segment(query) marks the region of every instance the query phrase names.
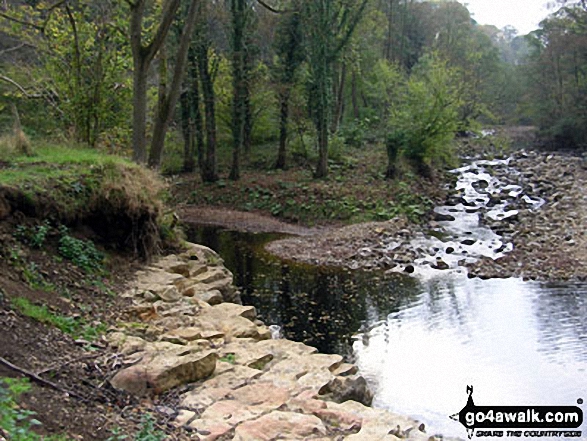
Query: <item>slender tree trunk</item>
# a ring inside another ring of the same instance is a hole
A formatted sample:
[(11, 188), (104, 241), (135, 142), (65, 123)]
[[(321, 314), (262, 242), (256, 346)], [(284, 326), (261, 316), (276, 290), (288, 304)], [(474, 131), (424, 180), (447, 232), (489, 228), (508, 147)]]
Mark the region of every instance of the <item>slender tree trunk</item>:
[(182, 133), (184, 140), (184, 148), (183, 171), (190, 173), (195, 170), (195, 160), (194, 156), (195, 137), (193, 119), (191, 112), (191, 98), (189, 89), (186, 86), (180, 96), (181, 121)]
[(232, 115), (233, 149), (232, 165), (229, 177), (232, 181), (240, 179), (240, 156), (243, 145), (244, 126), (245, 118), (244, 106), (245, 94), (244, 90), (245, 84), (244, 60), (245, 54), (244, 30), (245, 24), (245, 0), (231, 0), (232, 17), (233, 25), (232, 45), (233, 55), (233, 86), (234, 94), (233, 98)]
[(179, 96), (181, 83), (184, 72), (187, 59), (187, 54), (197, 15), (198, 6), (199, 0), (192, 0), (190, 6), (180, 41), (179, 47), (177, 51), (173, 78), (166, 98), (158, 110), (153, 131), (153, 136), (149, 161), (150, 166), (156, 168), (160, 166), (166, 135), (168, 128), (173, 116), (173, 112), (176, 106)]
[(203, 171), (205, 168), (205, 154), (204, 131), (203, 118), (200, 103), (200, 98), (199, 75), (197, 75), (197, 68), (195, 65), (193, 68), (194, 73), (191, 91), (191, 95), (192, 97), (191, 102), (193, 118), (192, 133), (195, 133), (197, 157), (198, 157), (198, 164), (201, 176), (203, 176)]
[(147, 160), (146, 137), (146, 124), (147, 102), (147, 79), (148, 65), (145, 65), (144, 59), (141, 57), (135, 60), (133, 74), (133, 132), (132, 136), (133, 148), (133, 160), (138, 163), (145, 164)]
[(250, 154), (252, 146), (253, 115), (252, 113), (251, 98), (251, 93), (249, 85), (247, 79), (243, 89), (244, 96), (243, 103), (243, 145), (246, 156), (248, 158)]
[(286, 169), (288, 127), (289, 109), (289, 104), (290, 90), (288, 88), (280, 94), (280, 131), (278, 155), (275, 168), (280, 169)]
[(161, 19), (152, 41), (145, 47), (142, 42), (143, 24), (143, 18), (146, 6), (146, 0), (137, 0), (129, 3), (131, 11), (130, 30), (130, 40), (133, 59), (133, 132), (132, 138), (133, 146), (133, 160), (138, 163), (146, 164), (147, 158), (146, 134), (147, 94), (147, 76), (151, 62), (163, 44), (165, 40), (180, 2), (180, 0), (167, 0), (164, 5)]
[(351, 96), (353, 111), (353, 115), (354, 119), (359, 119), (360, 115), (358, 103), (357, 88), (357, 78), (356, 71), (357, 70), (353, 69), (351, 87)]
[(247, 157), (250, 155), (252, 144), (253, 117), (251, 97), (251, 89), (252, 63), (251, 54), (249, 48), (250, 42), (248, 37), (245, 42), (244, 50), (243, 69), (244, 78), (243, 79), (243, 114), (243, 143), (244, 151)]
[(197, 58), (198, 62), (198, 70), (201, 83), (204, 102), (206, 135), (206, 150), (201, 173), (203, 182), (216, 182), (218, 178), (216, 153), (217, 145), (215, 107), (215, 99), (212, 76), (210, 75), (208, 53), (208, 47), (205, 45), (199, 45)]
[(319, 156), (317, 166), (315, 173), (315, 178), (323, 178), (327, 176), (328, 172), (328, 127), (327, 120), (324, 120), (323, 124), (318, 128), (318, 144)]
[(334, 114), (332, 131), (333, 133), (337, 132), (341, 122), (343, 116), (344, 110), (344, 90), (346, 81), (346, 77), (347, 67), (344, 61), (341, 66), (341, 71), (340, 78), (338, 82), (338, 88), (336, 91), (336, 103), (335, 114)]

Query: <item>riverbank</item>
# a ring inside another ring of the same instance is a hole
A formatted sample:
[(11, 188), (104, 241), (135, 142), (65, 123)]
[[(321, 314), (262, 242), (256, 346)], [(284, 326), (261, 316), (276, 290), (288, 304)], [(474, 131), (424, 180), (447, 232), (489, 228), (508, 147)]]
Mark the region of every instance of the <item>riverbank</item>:
[(275, 439), (336, 440), (368, 441), (405, 439), (427, 441), (437, 439), (424, 433), (425, 426), (407, 417), (368, 407), (372, 397), (365, 380), (353, 365), (344, 363), (343, 356), (320, 354), (313, 347), (283, 339), (271, 339), (271, 330), (256, 318), (255, 307), (238, 305), (238, 293), (233, 284), (232, 275), (225, 268), (220, 257), (213, 251), (200, 245), (188, 244), (188, 251), (163, 258), (138, 273), (124, 295), (133, 302), (128, 311), (132, 320), (108, 335), (108, 339), (119, 355), (120, 370), (109, 380), (114, 387), (136, 397), (151, 400), (151, 408), (171, 426), (177, 429), (172, 433), (181, 439), (254, 441)]
[[(587, 171), (584, 159), (566, 154), (520, 151), (513, 154), (508, 167), (494, 167), (495, 178), (508, 184), (520, 186), (522, 192), (529, 197), (544, 200), (544, 205), (537, 209), (531, 204), (510, 204), (507, 210), (516, 210), (517, 214), (502, 220), (492, 220), (484, 219), (484, 223), (501, 236), (504, 242), (513, 244), (513, 251), (497, 259), (483, 258), (467, 266), (470, 277), (491, 278), (521, 277), (527, 279), (548, 281), (565, 280), (585, 280), (587, 276), (587, 240), (583, 226), (587, 224), (587, 201), (584, 190), (587, 179)], [(322, 265), (342, 266), (354, 269), (402, 269), (411, 273), (412, 263), (421, 253), (413, 248), (412, 237), (438, 229), (439, 222), (450, 221), (450, 217), (438, 213), (435, 218), (421, 226), (411, 224), (401, 217), (387, 222), (360, 224), (332, 230), (314, 237), (294, 237), (271, 243), (266, 247), (269, 251), (284, 259)], [(462, 194), (457, 191), (450, 194), (447, 199), (448, 205), (460, 203)], [(492, 202), (495, 204), (508, 201), (508, 195), (504, 194)]]

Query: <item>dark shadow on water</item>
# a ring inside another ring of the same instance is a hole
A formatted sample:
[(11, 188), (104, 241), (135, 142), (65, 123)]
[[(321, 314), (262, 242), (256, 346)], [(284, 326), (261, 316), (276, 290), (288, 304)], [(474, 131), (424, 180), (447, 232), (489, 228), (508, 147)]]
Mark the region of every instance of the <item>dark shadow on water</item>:
[(188, 231), (189, 240), (208, 246), (220, 254), (229, 270), (233, 272), (236, 286), (241, 290), (243, 303), (255, 306), (261, 319), (268, 325), (279, 325), (285, 337), (311, 345), (326, 353), (337, 353), (350, 357), (352, 350), (351, 337), (359, 331), (366, 318), (368, 323), (375, 323), (384, 319), (417, 293), (417, 281), (401, 275), (386, 276), (382, 274), (351, 271), (345, 269), (314, 266), (281, 261), (265, 252), (262, 247), (269, 241), (284, 237), (276, 234), (257, 234), (228, 231), (215, 227), (192, 227)]

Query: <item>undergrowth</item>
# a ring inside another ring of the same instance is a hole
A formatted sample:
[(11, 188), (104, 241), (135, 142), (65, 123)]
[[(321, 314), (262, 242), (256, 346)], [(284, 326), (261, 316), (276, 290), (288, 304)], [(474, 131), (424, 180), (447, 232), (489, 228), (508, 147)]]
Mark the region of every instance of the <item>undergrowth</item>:
[(15, 441), (35, 441), (39, 440), (52, 441), (67, 441), (66, 437), (62, 435), (42, 436), (31, 430), (35, 427), (41, 426), (41, 422), (34, 418), (35, 412), (21, 408), (17, 402), (18, 398), (24, 393), (28, 392), (31, 387), (27, 379), (0, 378), (0, 435), (6, 436), (8, 440)]

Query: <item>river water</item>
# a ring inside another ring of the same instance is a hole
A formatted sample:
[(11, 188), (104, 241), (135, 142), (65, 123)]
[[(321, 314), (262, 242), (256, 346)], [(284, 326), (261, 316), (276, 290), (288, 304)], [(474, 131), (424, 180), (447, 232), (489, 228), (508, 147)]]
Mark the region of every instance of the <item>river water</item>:
[[(483, 255), (496, 258), (512, 250), (511, 244), (485, 226), (481, 219), (505, 220), (516, 215), (520, 203), (538, 212), (543, 201), (530, 197), (512, 179), (496, 178), (491, 171), (509, 166), (507, 161), (479, 161), (457, 170), (456, 201), (435, 211), (455, 218), (438, 223), (438, 234), (414, 238), (413, 245), (421, 251), (413, 274), (351, 271), (282, 262), (263, 251), (263, 245), (279, 235), (237, 233), (209, 227), (193, 227), (189, 239), (213, 248), (224, 258), (226, 265), (235, 275), (235, 284), (241, 288), (243, 303), (256, 306), (261, 319), (285, 337), (315, 346), (322, 352), (341, 354), (358, 366), (375, 393), (374, 406), (409, 415), (426, 423), (428, 433), (442, 433), (447, 436), (466, 437), (464, 427), (448, 418), (466, 404), (466, 387), (473, 384), (475, 404), (504, 406), (525, 405), (577, 405), (578, 400), (587, 398), (587, 284), (549, 284), (511, 279), (469, 279), (459, 264)], [(432, 269), (443, 261), (445, 270)], [(587, 426), (583, 424), (583, 436), (587, 436)]]

